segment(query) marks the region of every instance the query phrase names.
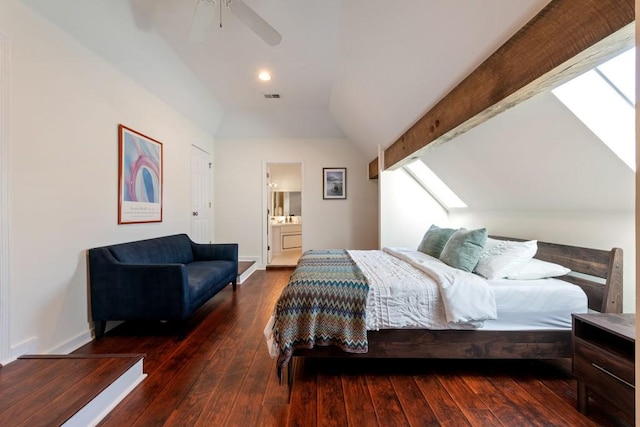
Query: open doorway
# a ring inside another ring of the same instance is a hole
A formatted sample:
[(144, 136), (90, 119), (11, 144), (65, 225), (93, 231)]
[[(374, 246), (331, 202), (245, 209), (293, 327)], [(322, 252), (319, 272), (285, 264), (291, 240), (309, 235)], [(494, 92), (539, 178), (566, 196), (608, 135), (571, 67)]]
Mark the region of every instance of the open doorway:
[(303, 220), (302, 203), (302, 163), (267, 163), (267, 199), (267, 210), (266, 227), (267, 233), (266, 246), (267, 259), (266, 268), (272, 268), (295, 267), (302, 253)]

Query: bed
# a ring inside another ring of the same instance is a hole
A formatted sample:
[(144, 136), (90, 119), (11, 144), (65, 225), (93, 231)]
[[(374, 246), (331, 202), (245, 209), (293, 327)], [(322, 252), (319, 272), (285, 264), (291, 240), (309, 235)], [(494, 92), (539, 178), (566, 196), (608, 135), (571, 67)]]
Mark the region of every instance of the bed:
[[(491, 327), (492, 320), (486, 320), (490, 327), (451, 329), (419, 329), (415, 328), (367, 330), (364, 344), (352, 335), (348, 335), (355, 344), (348, 350), (330, 341), (316, 342), (312, 345), (299, 345), (293, 347), (287, 357), (279, 360), (278, 375), (281, 381), (286, 369), (290, 386), (293, 380), (293, 364), (296, 357), (328, 358), (332, 357), (349, 358), (423, 358), (456, 359), (476, 358), (491, 359), (551, 359), (571, 357), (571, 339), (570, 316), (567, 324), (559, 326), (553, 324), (549, 327), (521, 327), (510, 330), (502, 326)], [(570, 274), (550, 279), (563, 283), (577, 285), (584, 293), (589, 311), (622, 313), (622, 249), (603, 250), (584, 248), (538, 241), (534, 259), (561, 265), (571, 270)], [(329, 276), (335, 274), (335, 267), (329, 267), (321, 261), (317, 263)], [(525, 242), (521, 239), (491, 236), (495, 240), (514, 242)], [(306, 266), (300, 264), (291, 278), (296, 277), (296, 271)], [(320, 258), (326, 254), (320, 253)]]

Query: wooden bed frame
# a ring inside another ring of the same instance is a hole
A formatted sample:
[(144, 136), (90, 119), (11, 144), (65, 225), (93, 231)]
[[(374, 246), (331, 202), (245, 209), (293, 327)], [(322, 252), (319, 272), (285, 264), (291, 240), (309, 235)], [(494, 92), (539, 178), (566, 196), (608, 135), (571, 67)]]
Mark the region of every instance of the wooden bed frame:
[[(486, 359), (547, 359), (570, 358), (572, 354), (571, 339), (571, 330), (486, 331), (478, 330), (446, 330), (401, 329), (372, 331), (367, 332), (369, 349), (368, 353), (361, 354), (347, 353), (335, 347), (316, 347), (312, 349), (296, 349), (287, 367), (289, 386), (293, 381), (293, 366), (296, 357), (324, 358), (329, 357), (352, 358), (416, 358), (461, 359), (473, 358)], [(545, 261), (557, 263), (571, 269), (572, 273), (559, 278), (582, 287), (587, 296), (589, 308), (599, 312), (622, 313), (623, 279), (622, 281), (623, 257), (622, 249), (614, 248), (609, 251), (562, 245), (542, 242), (538, 242), (538, 250), (535, 258)], [(523, 241), (518, 239), (495, 236), (490, 236), (497, 239)], [(581, 273), (579, 278), (574, 273)]]

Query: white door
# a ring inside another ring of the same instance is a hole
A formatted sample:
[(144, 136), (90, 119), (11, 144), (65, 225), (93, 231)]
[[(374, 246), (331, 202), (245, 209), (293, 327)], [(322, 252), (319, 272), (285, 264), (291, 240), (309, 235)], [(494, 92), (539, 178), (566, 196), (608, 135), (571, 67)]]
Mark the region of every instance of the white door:
[(211, 158), (210, 154), (192, 145), (191, 166), (191, 237), (195, 242), (202, 243), (211, 243), (212, 194), (211, 189)]

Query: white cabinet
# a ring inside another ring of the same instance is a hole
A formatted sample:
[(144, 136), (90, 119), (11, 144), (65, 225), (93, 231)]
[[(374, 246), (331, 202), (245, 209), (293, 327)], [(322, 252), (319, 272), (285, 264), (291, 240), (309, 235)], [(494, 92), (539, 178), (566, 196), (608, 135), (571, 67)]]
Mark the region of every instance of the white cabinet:
[(282, 246), (282, 250), (298, 249), (302, 247), (302, 243), (301, 232), (296, 234), (282, 234), (281, 239)]
[(272, 232), (272, 245), (271, 249), (275, 255), (284, 251), (302, 248), (302, 224), (284, 224), (272, 224), (271, 228)]

